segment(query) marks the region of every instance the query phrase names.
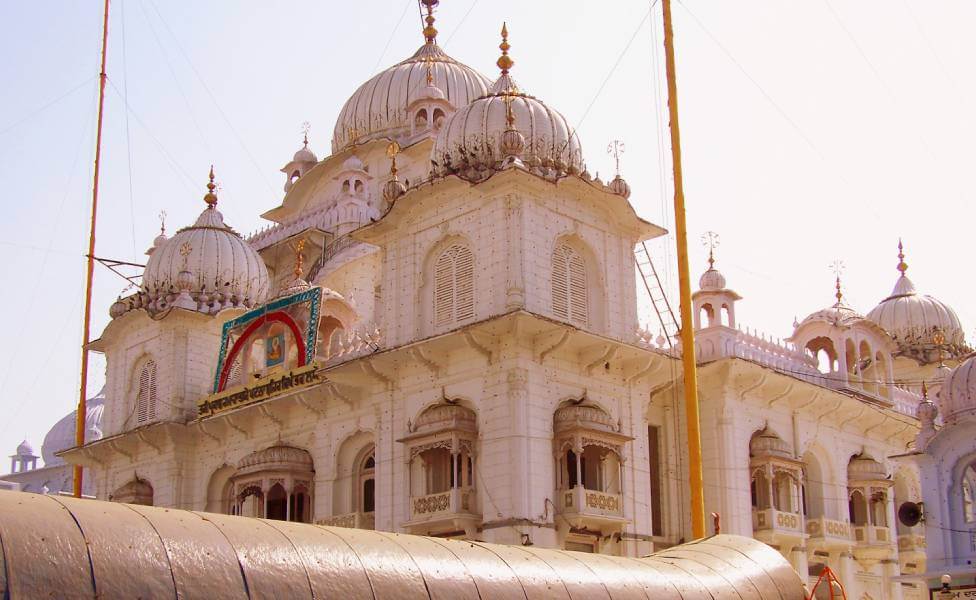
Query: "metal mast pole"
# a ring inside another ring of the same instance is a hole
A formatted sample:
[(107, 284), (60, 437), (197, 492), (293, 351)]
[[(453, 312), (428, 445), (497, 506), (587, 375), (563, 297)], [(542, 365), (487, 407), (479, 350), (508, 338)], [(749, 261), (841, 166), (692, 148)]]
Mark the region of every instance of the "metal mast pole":
[[(106, 55), (109, 9), (109, 0), (105, 0), (104, 5), (101, 57), (101, 65), (99, 77), (99, 95), (92, 195), (90, 229), (86, 269), (86, 289), (83, 328), (83, 337), (81, 349), (81, 365), (79, 399), (76, 417), (76, 446), (84, 446), (87, 410), (88, 345), (90, 341), (90, 327), (95, 247), (97, 206), (105, 90), (106, 80)], [(73, 497), (81, 497), (82, 492), (83, 472), (82, 466), (76, 464), (73, 469)]]
[(679, 281), (683, 375), (689, 458), (689, 477), (692, 531), (694, 539), (705, 537), (705, 518), (699, 408), (693, 322), (692, 317), (691, 293), (687, 244), (687, 234), (682, 175), (673, 35), (670, 0), (662, 0), (667, 82), (674, 185), (674, 208)]

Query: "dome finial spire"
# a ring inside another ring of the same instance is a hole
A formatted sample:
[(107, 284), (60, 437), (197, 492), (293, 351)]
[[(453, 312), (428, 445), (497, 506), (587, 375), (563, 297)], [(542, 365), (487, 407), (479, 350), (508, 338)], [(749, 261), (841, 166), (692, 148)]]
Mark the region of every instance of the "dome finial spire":
[(307, 149), (309, 141), (308, 138), (308, 134), (310, 130), (310, 121), (303, 121), (301, 129), (303, 133), (303, 147)]
[(625, 152), (625, 144), (621, 141), (616, 139), (611, 141), (606, 151), (613, 156), (615, 161), (615, 173), (618, 177), (620, 174), (620, 155)]
[(296, 280), (301, 279), (303, 268), (304, 257), (303, 252), (306, 242), (307, 241), (303, 238), (298, 240), (295, 246), (295, 262), (294, 273)]
[(713, 231), (706, 231), (701, 237), (702, 244), (709, 249), (709, 254), (708, 261), (709, 265), (709, 270), (714, 270), (714, 249), (720, 245), (719, 235)]
[(841, 284), (841, 274), (843, 273), (845, 266), (842, 260), (836, 260), (831, 264), (831, 268), (835, 276), (835, 297), (837, 300), (836, 306), (843, 305), (843, 296)]
[(433, 9), (439, 4), (439, 0), (421, 0), (422, 4), (426, 7), (427, 13), (425, 19), (426, 25), (423, 30), (423, 32), (427, 44), (436, 44), (436, 36), (438, 32), (434, 25), (435, 19), (433, 15)]
[(217, 195), (215, 193), (216, 185), (214, 181), (215, 177), (213, 165), (211, 165), (209, 173), (209, 181), (206, 187), (207, 187), (208, 191), (204, 198), (205, 203), (211, 208), (215, 207), (218, 201)]
[(496, 63), (501, 70), (501, 75), (507, 75), (514, 64), (514, 62), (508, 54), (510, 47), (508, 39), (507, 23), (503, 22), (503, 26), (501, 32), (502, 41), (499, 47), (501, 49), (502, 53)]
[(901, 238), (899, 238), (898, 246), (899, 252), (898, 254), (899, 262), (896, 268), (900, 272), (902, 277), (904, 277), (908, 267), (904, 260), (905, 256), (903, 250), (903, 246)]

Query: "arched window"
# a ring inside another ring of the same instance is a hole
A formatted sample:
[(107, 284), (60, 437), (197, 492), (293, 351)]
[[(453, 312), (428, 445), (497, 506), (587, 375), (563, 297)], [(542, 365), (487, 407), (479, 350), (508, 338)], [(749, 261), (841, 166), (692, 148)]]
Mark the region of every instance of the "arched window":
[(148, 423), (155, 420), (157, 415), (157, 370), (156, 363), (150, 359), (140, 369), (139, 386), (136, 401), (136, 415), (138, 424)]
[(962, 483), (963, 515), (963, 519), (965, 523), (972, 523), (976, 522), (976, 463), (970, 463), (963, 472)]
[(588, 323), (588, 302), (587, 273), (586, 266), (583, 256), (567, 243), (559, 243), (555, 248), (552, 255), (552, 270), (551, 274), (552, 286), (552, 308), (554, 316), (585, 327)]
[(435, 262), (433, 277), (433, 309), (435, 326), (440, 327), (454, 323), (458, 323), (474, 318), (474, 261), (473, 254), (467, 246), (460, 244), (454, 244), (442, 252)]
[(869, 519), (867, 502), (862, 491), (856, 490), (849, 494), (849, 515), (850, 521), (853, 525), (860, 526), (867, 525)]
[(360, 478), (359, 487), (361, 493), (360, 500), (360, 512), (367, 513), (371, 513), (375, 511), (375, 455), (371, 452), (362, 463), (360, 468), (359, 477)]

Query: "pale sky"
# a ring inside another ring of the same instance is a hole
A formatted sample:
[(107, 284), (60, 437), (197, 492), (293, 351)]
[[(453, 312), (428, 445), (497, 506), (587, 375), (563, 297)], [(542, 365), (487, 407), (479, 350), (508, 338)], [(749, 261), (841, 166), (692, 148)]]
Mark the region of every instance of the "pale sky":
[[(845, 298), (863, 314), (888, 295), (896, 280), (897, 238), (904, 237), (910, 275), (918, 288), (952, 305), (963, 321), (970, 344), (976, 336), (976, 307), (971, 302), (971, 252), (976, 83), (975, 3), (965, 0), (786, 0), (674, 0), (681, 130), (694, 283), (706, 265), (700, 234), (712, 229), (722, 236), (717, 265), (743, 299), (736, 310), (739, 323), (785, 339), (795, 319), (833, 303), (832, 260), (843, 259)], [(281, 202), (282, 166), (300, 145), (302, 121), (311, 121), (311, 146), (321, 158), (328, 154), (333, 124), (344, 101), (372, 74), (409, 56), (423, 42), (416, 0), (313, 2), (115, 0), (112, 6), (97, 255), (140, 263), (159, 228), (157, 214), (165, 209), (170, 234), (200, 213), (208, 166), (215, 162), (224, 219), (245, 234), (262, 225), (259, 214)], [(101, 1), (0, 2), (0, 174), (5, 218), (0, 223), (1, 312), (8, 318), (0, 354), (0, 454), (8, 455), (25, 436), (38, 452), (45, 432), (77, 403), (81, 314), (94, 139)], [(515, 77), (523, 88), (564, 114), (577, 127), (590, 171), (612, 177), (613, 163), (605, 149), (612, 138), (626, 142), (621, 168), (633, 191), (631, 199), (640, 215), (673, 230), (666, 208), (671, 202), (670, 150), (663, 97), (655, 95), (655, 76), (663, 77), (660, 4), (638, 1), (443, 0), (437, 14), (438, 40), (452, 56), (494, 78), (501, 22), (508, 21)], [(126, 282), (97, 266), (92, 337), (105, 328), (109, 306)], [(104, 381), (104, 360), (94, 354), (88, 390), (94, 395)], [(672, 236), (653, 244), (660, 254)]]

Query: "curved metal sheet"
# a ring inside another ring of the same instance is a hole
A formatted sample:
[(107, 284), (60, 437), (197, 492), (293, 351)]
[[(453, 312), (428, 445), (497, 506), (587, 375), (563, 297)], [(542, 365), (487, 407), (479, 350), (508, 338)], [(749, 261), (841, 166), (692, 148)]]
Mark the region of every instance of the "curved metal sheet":
[(528, 600), (543, 599), (563, 599), (570, 600), (570, 595), (561, 578), (555, 573), (550, 565), (536, 556), (524, 551), (521, 547), (490, 544), (479, 542), (470, 542), (495, 554), (510, 567), (519, 579)]
[(289, 522), (275, 521), (265, 522), (285, 535), (297, 549), (307, 571), (314, 598), (334, 598), (347, 599), (370, 598), (374, 597), (371, 585), (362, 562), (350, 545), (338, 536), (329, 528)]
[(722, 535), (671, 548), (643, 558), (631, 558), (319, 526), (14, 492), (0, 492), (0, 597), (16, 600), (44, 597), (75, 598), (113, 597), (246, 598), (381, 598), (531, 600), (545, 598), (627, 600), (802, 600), (803, 583), (786, 560), (770, 547), (750, 538)]
[[(179, 598), (245, 598), (249, 597), (236, 554), (227, 539), (215, 525), (188, 511), (133, 505), (118, 505), (127, 507), (145, 517), (162, 539), (170, 561), (172, 574)], [(64, 502), (70, 507), (78, 502), (96, 502), (91, 500), (73, 500), (69, 505), (66, 498)], [(112, 527), (110, 520), (105, 526)]]
[(474, 580), (476, 584), (481, 598), (487, 599), (510, 600), (525, 600), (527, 596), (517, 575), (498, 555), (473, 542), (449, 540), (438, 538), (429, 538), (431, 542), (439, 545), (456, 556), (463, 563)]
[(0, 507), (0, 535), (3, 539), (7, 573), (6, 592), (11, 599), (51, 597), (54, 592), (59, 598), (94, 598), (93, 580), (85, 540), (69, 510), (49, 497), (22, 492), (0, 491), (0, 496), (4, 501)]
[[(70, 512), (86, 541), (91, 561), (91, 576), (99, 596), (105, 598), (176, 598), (176, 590), (168, 557), (160, 537), (145, 518), (122, 504), (94, 502), (67, 502), (62, 498), (47, 496)], [(132, 565), (138, 565), (139, 577), (131, 577)], [(111, 527), (105, 527), (105, 523), (111, 523)]]
[(280, 597), (297, 599), (312, 598), (311, 587), (304, 563), (289, 538), (262, 519), (243, 519), (227, 515), (207, 513), (196, 513), (201, 519), (213, 523), (226, 538), (236, 555), (250, 595), (259, 598)]

